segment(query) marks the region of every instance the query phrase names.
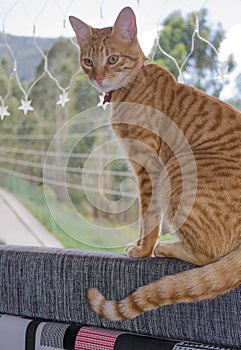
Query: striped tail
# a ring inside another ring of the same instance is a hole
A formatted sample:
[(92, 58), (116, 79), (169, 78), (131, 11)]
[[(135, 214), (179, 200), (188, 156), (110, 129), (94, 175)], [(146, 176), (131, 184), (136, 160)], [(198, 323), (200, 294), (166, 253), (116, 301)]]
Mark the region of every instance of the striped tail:
[(164, 305), (173, 304), (195, 302), (216, 297), (230, 291), (238, 286), (241, 282), (241, 245), (238, 248), (219, 260), (208, 265), (190, 270), (174, 275), (168, 276), (149, 284), (141, 287), (125, 298), (119, 301), (110, 301), (105, 299), (97, 289), (92, 288), (88, 290), (88, 300), (93, 310), (102, 317), (115, 321), (126, 320), (131, 319), (146, 311), (152, 310)]

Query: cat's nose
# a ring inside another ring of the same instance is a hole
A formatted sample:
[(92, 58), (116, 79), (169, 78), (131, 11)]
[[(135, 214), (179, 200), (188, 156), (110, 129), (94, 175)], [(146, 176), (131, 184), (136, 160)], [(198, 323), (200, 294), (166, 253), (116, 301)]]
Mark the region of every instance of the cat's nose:
[(103, 76), (97, 76), (95, 79), (98, 84), (101, 85), (102, 85), (104, 78)]

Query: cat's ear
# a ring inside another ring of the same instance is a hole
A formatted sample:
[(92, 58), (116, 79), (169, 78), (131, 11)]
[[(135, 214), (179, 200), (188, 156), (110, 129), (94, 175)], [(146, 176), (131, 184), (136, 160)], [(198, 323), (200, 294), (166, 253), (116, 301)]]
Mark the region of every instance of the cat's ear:
[(129, 41), (133, 41), (137, 36), (137, 32), (136, 19), (135, 15), (133, 11), (130, 7), (125, 7), (119, 14), (116, 20), (112, 30), (112, 37), (113, 37), (120, 40)]
[(71, 16), (70, 15), (69, 20), (74, 31), (76, 35), (77, 41), (80, 47), (82, 47), (86, 41), (88, 41), (91, 37), (92, 34), (91, 27), (79, 19), (73, 16)]

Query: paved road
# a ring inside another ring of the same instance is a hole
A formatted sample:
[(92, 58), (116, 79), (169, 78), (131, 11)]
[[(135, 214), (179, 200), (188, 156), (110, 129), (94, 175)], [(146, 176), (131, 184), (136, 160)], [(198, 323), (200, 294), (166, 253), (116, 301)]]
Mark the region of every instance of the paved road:
[(0, 240), (2, 240), (7, 244), (20, 245), (39, 246), (62, 247), (61, 243), (41, 225), (35, 217), (10, 193), (0, 188)]

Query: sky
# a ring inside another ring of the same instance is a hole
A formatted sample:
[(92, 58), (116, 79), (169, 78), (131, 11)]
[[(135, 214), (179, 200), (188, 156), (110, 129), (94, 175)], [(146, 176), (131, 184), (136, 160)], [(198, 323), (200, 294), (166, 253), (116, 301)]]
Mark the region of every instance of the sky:
[(223, 60), (232, 52), (238, 65), (237, 69), (241, 70), (241, 0), (133, 0), (129, 1), (123, 0), (22, 0), (0, 0), (0, 30), (9, 33), (17, 35), (32, 36), (35, 28), (35, 35), (44, 37), (73, 36), (73, 32), (68, 20), (68, 15), (73, 15), (80, 18), (94, 27), (101, 27), (113, 25), (115, 19), (122, 8), (126, 6), (131, 6), (135, 12), (137, 17), (138, 31), (138, 37), (144, 52), (148, 55), (152, 46), (158, 30), (166, 17), (175, 10), (180, 10), (184, 14), (206, 7), (209, 11), (209, 18), (211, 23), (216, 24), (220, 21), (226, 32), (226, 40), (221, 44), (220, 59)]
[[(241, 65), (241, 0), (138, 0), (127, 1), (125, 0), (25, 0), (0, 0), (0, 32), (3, 28), (6, 32), (18, 35), (32, 36), (34, 25), (36, 35), (46, 37), (54, 37), (62, 35), (71, 36), (73, 32), (68, 22), (68, 16), (73, 15), (80, 18), (94, 27), (111, 26), (120, 10), (126, 6), (131, 6), (135, 12), (137, 16), (139, 39), (146, 54), (148, 54), (152, 45), (158, 29), (163, 20), (172, 12), (176, 10), (181, 10), (183, 14), (193, 11), (197, 11), (203, 7), (208, 8), (211, 23), (221, 22), (227, 33), (227, 37), (229, 42), (225, 47), (226, 50), (233, 50)], [(67, 26), (64, 29), (64, 19)]]

